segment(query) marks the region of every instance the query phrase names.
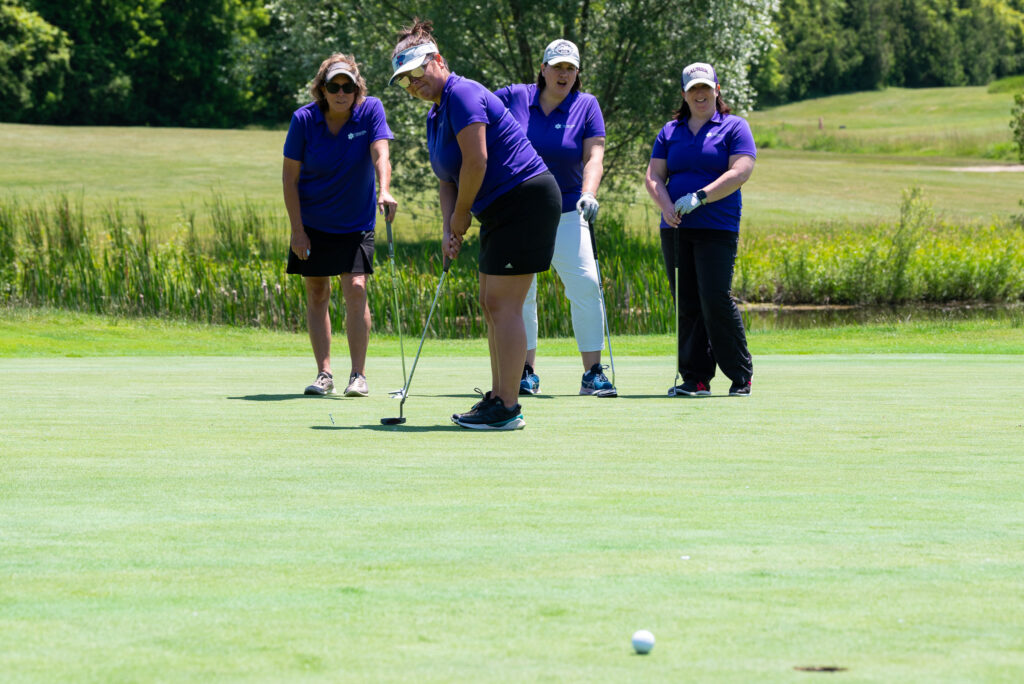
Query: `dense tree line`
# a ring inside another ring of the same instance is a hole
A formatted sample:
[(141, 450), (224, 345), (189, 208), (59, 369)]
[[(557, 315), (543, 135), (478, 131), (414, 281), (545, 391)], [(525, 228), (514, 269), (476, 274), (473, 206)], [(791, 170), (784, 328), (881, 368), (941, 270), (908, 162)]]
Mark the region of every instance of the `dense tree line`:
[(877, 89), (885, 86), (922, 87), (980, 85), (1004, 76), (1024, 73), (1024, 0), (782, 0), (774, 18), (777, 38), (774, 46), (752, 69), (752, 79), (761, 104), (773, 104), (842, 92)]
[(424, 106), (395, 88), (386, 88), (394, 33), (414, 15), (434, 19), (441, 48), (457, 72), (492, 87), (535, 80), (542, 48), (554, 37), (567, 37), (581, 46), (584, 88), (599, 97), (609, 126), (608, 164), (612, 171), (640, 165), (656, 131), (679, 104), (679, 68), (692, 61), (712, 61), (718, 69), (727, 100), (742, 113), (758, 101), (768, 104), (839, 92), (898, 86), (966, 85), (1024, 71), (1024, 0), (493, 0), (480, 4), (433, 0), (402, 4), (389, 0), (161, 0), (0, 0), (0, 121), (92, 125), (156, 125), (234, 127), (256, 124), (282, 125), (304, 100), (303, 89), (322, 59), (336, 50), (355, 54), (362, 65), (372, 94), (382, 97), (398, 137), (394, 151), (400, 174), (425, 174), (419, 137)]

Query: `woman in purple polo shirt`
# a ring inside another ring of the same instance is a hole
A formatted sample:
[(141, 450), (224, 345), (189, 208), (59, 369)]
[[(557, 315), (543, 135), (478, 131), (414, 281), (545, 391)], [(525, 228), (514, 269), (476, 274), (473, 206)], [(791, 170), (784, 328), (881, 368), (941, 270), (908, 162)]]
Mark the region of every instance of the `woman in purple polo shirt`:
[(707, 63), (693, 63), (682, 71), (683, 101), (673, 120), (664, 126), (655, 141), (645, 181), (649, 193), (661, 210), (661, 242), (670, 285), (677, 300), (677, 372), (684, 382), (669, 389), (668, 396), (710, 396), (710, 383), (717, 365), (731, 381), (730, 396), (749, 396), (753, 369), (741, 315), (730, 293), (737, 249), (742, 202), (740, 188), (753, 172), (756, 150), (747, 120), (733, 115), (722, 98), (715, 70)]
[[(601, 366), (601, 352), (604, 346), (602, 300), (588, 224), (595, 219), (599, 206), (595, 196), (603, 175), (605, 132), (603, 116), (597, 99), (592, 95), (580, 92), (580, 56), (577, 45), (560, 38), (547, 45), (536, 84), (514, 84), (495, 91), (519, 123), (559, 184), (562, 198), (561, 214), (552, 264), (562, 281), (571, 305), (573, 328), (584, 369), (579, 395), (591, 395), (615, 390)], [(534, 370), (538, 332), (535, 277), (528, 294), (523, 313), (527, 331), (527, 354), (519, 394), (537, 394), (540, 379)]]
[(452, 416), (453, 422), (465, 428), (509, 430), (525, 426), (517, 396), (526, 353), (526, 335), (522, 308), (534, 274), (550, 268), (562, 202), (558, 185), (505, 105), (483, 85), (450, 72), (433, 39), (431, 23), (414, 20), (414, 25), (400, 32), (392, 57), (394, 72), (392, 79), (414, 97), (433, 103), (426, 117), (428, 151), (432, 168), (439, 179), (439, 196), (443, 225), (442, 248), (446, 260), (457, 256), (473, 215), (480, 221), (479, 296), (488, 327), (492, 387), (470, 411)]
[[(335, 393), (330, 357), (331, 325), (329, 310), (332, 276), (339, 275), (346, 308), (346, 330), (352, 367), (345, 396), (368, 396), (365, 365), (371, 322), (366, 292), (366, 277), (373, 272), (375, 210), (379, 207), (391, 221), (398, 205), (390, 193), (389, 139), (393, 139), (380, 100), (367, 96), (367, 88), (353, 57), (336, 53), (322, 62), (309, 90), (314, 101), (294, 112), (284, 146), (283, 179), (284, 200), (292, 229), (287, 273), (303, 275), (307, 301), (307, 327), (319, 374), (304, 394), (319, 395)], [(375, 178), (380, 190), (376, 195)]]

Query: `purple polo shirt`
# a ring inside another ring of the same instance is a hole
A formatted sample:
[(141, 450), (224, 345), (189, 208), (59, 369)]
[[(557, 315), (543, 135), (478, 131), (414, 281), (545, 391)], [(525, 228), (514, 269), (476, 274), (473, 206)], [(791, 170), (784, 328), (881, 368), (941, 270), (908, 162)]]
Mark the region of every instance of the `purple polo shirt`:
[(577, 92), (570, 93), (549, 115), (545, 115), (540, 104), (540, 94), (536, 84), (514, 84), (495, 91), (496, 95), (503, 101), (513, 116), (527, 133), (528, 138), (554, 176), (562, 192), (562, 212), (575, 211), (575, 206), (581, 194), (583, 174), (583, 141), (588, 138), (605, 136), (605, 127), (602, 113), (597, 99), (593, 95)]
[(462, 161), (462, 157), (456, 135), (472, 123), (484, 123), (486, 127), (487, 166), (484, 178), (471, 209), (473, 214), (478, 214), (500, 196), (527, 180), (544, 172), (547, 168), (516, 121), (497, 97), (481, 84), (452, 73), (445, 83), (439, 105), (432, 106), (427, 116), (427, 142), (432, 169), (438, 178), (457, 185)]
[(302, 162), (298, 185), (302, 221), (305, 226), (331, 233), (345, 233), (373, 230), (375, 226), (376, 196), (375, 173), (369, 146), (376, 140), (395, 138), (386, 121), (384, 110), (379, 98), (368, 97), (355, 107), (349, 120), (335, 136), (330, 132), (323, 114), (315, 102), (296, 110), (293, 114), (284, 146), (284, 157)]
[[(670, 198), (674, 201), (686, 194), (700, 189), (721, 176), (728, 168), (729, 156), (741, 153), (756, 158), (756, 148), (747, 120), (734, 115), (722, 115), (716, 112), (711, 119), (702, 126), (697, 135), (693, 135), (684, 121), (672, 120), (665, 125), (656, 138), (651, 157), (666, 160), (668, 172), (667, 186)], [(721, 229), (738, 232), (742, 207), (741, 191), (737, 190), (725, 198), (699, 207), (682, 217), (680, 227)], [(670, 228), (662, 219), (661, 228)]]

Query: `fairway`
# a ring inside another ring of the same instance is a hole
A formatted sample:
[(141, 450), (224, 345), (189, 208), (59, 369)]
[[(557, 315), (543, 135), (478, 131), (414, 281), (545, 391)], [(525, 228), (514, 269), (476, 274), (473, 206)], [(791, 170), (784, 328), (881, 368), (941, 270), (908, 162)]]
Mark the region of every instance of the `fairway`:
[[(1020, 477), (1024, 456), (1024, 366), (1019, 355), (756, 355), (754, 393), (749, 399), (722, 397), (729, 383), (716, 377), (712, 399), (668, 399), (672, 362), (668, 356), (615, 356), (620, 399), (577, 397), (580, 370), (571, 355), (544, 358), (542, 396), (524, 399), (525, 431), (475, 434), (449, 424), (447, 414), (467, 409), (487, 376), (486, 355), (446, 356), (446, 341), (428, 340), (405, 407), (406, 426), (382, 427), (379, 418), (398, 414), (386, 392), (403, 384), (398, 357), (370, 357), (368, 399), (310, 398), (296, 395), (312, 378), (306, 356), (0, 358), (0, 668), (4, 681), (687, 681), (784, 682), (843, 676), (843, 681), (1018, 681), (1024, 678), (1024, 513)], [(632, 655), (629, 635), (644, 627), (658, 638), (651, 656)], [(798, 666), (848, 667), (844, 675), (812, 675), (793, 671)]]

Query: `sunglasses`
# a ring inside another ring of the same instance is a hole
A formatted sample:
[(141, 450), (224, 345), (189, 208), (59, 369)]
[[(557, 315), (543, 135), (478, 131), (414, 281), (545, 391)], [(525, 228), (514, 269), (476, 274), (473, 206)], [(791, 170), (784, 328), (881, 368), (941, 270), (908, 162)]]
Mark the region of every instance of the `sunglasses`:
[(328, 93), (333, 94), (337, 94), (339, 90), (344, 92), (346, 94), (351, 94), (357, 90), (356, 83), (348, 82), (342, 84), (336, 83), (332, 81), (325, 84), (324, 86)]
[(425, 73), (425, 66), (433, 57), (433, 55), (429, 55), (424, 58), (423, 64), (403, 74), (394, 82), (404, 89), (408, 88), (412, 80), (423, 77)]

